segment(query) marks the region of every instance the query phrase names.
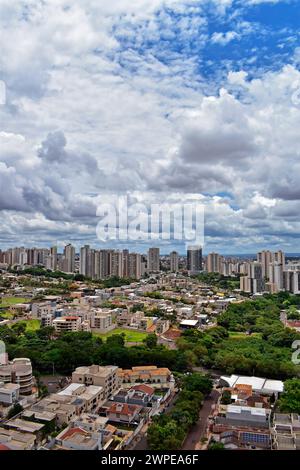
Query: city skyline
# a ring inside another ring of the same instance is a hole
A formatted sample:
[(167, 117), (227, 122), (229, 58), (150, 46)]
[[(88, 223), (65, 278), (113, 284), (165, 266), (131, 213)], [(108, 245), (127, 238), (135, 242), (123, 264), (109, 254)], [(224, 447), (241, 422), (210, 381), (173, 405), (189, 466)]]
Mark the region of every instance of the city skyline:
[[(81, 244), (72, 243), (68, 241), (67, 242), (51, 245), (53, 244), (45, 244), (33, 245), (29, 244), (0, 246), (0, 252), (5, 252), (17, 248), (24, 248), (25, 250), (34, 249), (46, 249), (57, 248), (57, 254), (62, 255), (68, 246), (75, 248), (75, 255), (79, 257), (81, 248), (87, 245), (92, 249), (97, 250), (106, 250), (121, 251), (130, 249), (131, 252), (135, 252), (143, 255), (147, 255), (148, 250), (152, 248), (160, 250), (160, 256), (168, 256), (174, 252), (175, 253), (182, 257), (187, 255), (189, 245), (187, 245), (185, 249), (180, 251), (173, 248), (173, 244), (170, 248), (165, 247), (166, 251), (162, 251), (162, 247), (158, 244), (145, 244), (137, 249), (129, 243), (123, 243), (116, 246), (110, 243), (104, 245), (90, 244), (88, 242)], [(205, 247), (201, 247), (203, 256), (207, 257), (211, 254), (216, 254), (220, 256), (227, 257), (234, 256), (239, 257), (256, 257), (257, 253), (268, 250), (276, 252), (281, 250), (283, 246), (276, 246), (274, 250), (271, 246), (262, 245), (258, 250), (251, 252), (239, 252), (241, 253), (227, 252), (222, 250), (212, 251), (205, 250)], [(286, 257), (300, 257), (300, 252), (285, 252)]]
[[(300, 252), (299, 231), (299, 164), (298, 131), (300, 119), (299, 92), (300, 86), (298, 21), (299, 9), (296, 1), (232, 0), (142, 0), (135, 2), (120, 0), (113, 5), (105, 0), (99, 4), (91, 0), (70, 3), (66, 0), (51, 2), (17, 0), (0, 2), (0, 27), (3, 32), (0, 81), (6, 92), (0, 104), (0, 182), (1, 186), (0, 203), (1, 218), (0, 245), (55, 245), (69, 240), (79, 246), (85, 243), (96, 244), (97, 207), (102, 203), (109, 203), (115, 196), (129, 194), (132, 202), (149, 204), (162, 202), (181, 203), (192, 196), (205, 207), (205, 251), (253, 253), (265, 246), (275, 249), (281, 247), (287, 252)], [(172, 244), (166, 249), (181, 251), (180, 244)], [(135, 242), (133, 250), (139, 250), (139, 244)]]

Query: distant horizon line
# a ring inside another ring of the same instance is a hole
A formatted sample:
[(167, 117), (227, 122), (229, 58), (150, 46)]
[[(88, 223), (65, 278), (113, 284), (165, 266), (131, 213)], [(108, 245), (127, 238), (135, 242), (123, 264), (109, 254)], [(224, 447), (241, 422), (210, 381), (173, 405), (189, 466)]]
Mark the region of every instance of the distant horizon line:
[[(206, 252), (202, 252), (202, 256), (207, 256), (214, 253), (219, 255), (223, 257), (236, 257), (240, 258), (249, 257), (256, 257), (258, 252), (259, 253), (262, 251), (279, 251), (270, 248), (266, 248), (255, 252), (231, 253), (223, 253), (219, 250), (217, 250)], [(132, 253), (137, 253), (142, 255), (146, 255), (150, 248), (157, 248), (160, 250), (162, 249), (158, 246), (151, 246), (144, 252), (137, 250), (130, 251), (130, 247), (119, 248), (105, 247), (107, 248), (98, 247), (94, 247), (91, 245), (86, 244), (81, 247), (88, 246), (97, 251), (101, 250), (105, 250), (120, 251), (127, 250)], [(52, 245), (48, 247), (29, 246), (31, 247), (21, 246), (17, 246), (6, 248), (0, 248), (0, 252), (6, 252), (10, 250), (23, 248), (26, 250), (32, 249), (43, 250), (43, 249), (48, 250), (58, 246)], [(187, 256), (187, 248), (185, 252), (177, 251), (176, 249), (172, 249), (171, 251), (159, 254), (160, 257), (170, 256), (171, 252), (176, 252), (180, 256)], [(300, 257), (300, 252), (284, 252), (286, 257)], [(75, 255), (80, 255), (80, 251), (75, 251)], [(68, 242), (65, 246), (72, 245), (75, 249), (75, 246)], [(59, 251), (56, 253), (59, 255), (63, 254), (63, 252)], [(199, 244), (199, 248), (203, 249)], [(280, 251), (284, 251), (281, 249)]]

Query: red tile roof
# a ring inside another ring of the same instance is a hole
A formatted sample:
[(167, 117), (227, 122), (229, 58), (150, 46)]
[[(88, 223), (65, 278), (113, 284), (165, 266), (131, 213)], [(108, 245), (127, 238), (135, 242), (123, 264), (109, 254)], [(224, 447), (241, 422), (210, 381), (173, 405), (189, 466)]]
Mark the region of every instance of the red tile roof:
[(12, 450), (10, 448), (3, 444), (0, 444), (0, 451), (7, 451)]
[(140, 410), (140, 407), (135, 405), (131, 405), (118, 403), (114, 403), (109, 409), (109, 413), (113, 413), (115, 414), (117, 413), (123, 415), (134, 415), (136, 411)]
[(136, 385), (131, 388), (137, 391), (140, 391), (149, 395), (153, 395), (154, 393), (154, 389), (151, 387), (147, 385), (143, 384), (139, 385)]
[(74, 435), (75, 434), (80, 434), (84, 435), (89, 434), (86, 431), (80, 428), (71, 428), (66, 431), (64, 435), (63, 433), (62, 439), (65, 439)]

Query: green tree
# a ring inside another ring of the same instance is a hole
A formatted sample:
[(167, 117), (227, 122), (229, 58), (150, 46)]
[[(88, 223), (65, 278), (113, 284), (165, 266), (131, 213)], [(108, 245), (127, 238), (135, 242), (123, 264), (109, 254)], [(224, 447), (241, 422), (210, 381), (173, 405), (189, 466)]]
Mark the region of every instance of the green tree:
[(157, 335), (155, 333), (151, 333), (153, 334), (149, 334), (145, 339), (144, 337), (143, 343), (150, 349), (156, 348), (158, 341)]
[(221, 402), (222, 404), (227, 405), (231, 404), (231, 392), (229, 390), (225, 390), (222, 395)]
[(225, 450), (224, 444), (220, 442), (213, 442), (209, 445), (208, 450), (215, 451)]
[(19, 336), (25, 333), (26, 329), (26, 323), (22, 321), (15, 323), (12, 326), (12, 328), (17, 335), (18, 336)]
[(185, 377), (183, 380), (185, 389), (188, 391), (198, 391), (206, 395), (210, 393), (212, 389), (213, 384), (211, 380), (208, 376), (202, 375), (198, 373), (194, 373)]
[(300, 379), (296, 378), (292, 378), (294, 379), (287, 380), (284, 385), (284, 392), (281, 396), (279, 400), (279, 407), (282, 412), (289, 413), (296, 413), (300, 414)]
[(23, 411), (23, 407), (18, 403), (15, 403), (10, 409), (6, 417), (8, 418), (6, 419), (10, 419), (17, 415)]

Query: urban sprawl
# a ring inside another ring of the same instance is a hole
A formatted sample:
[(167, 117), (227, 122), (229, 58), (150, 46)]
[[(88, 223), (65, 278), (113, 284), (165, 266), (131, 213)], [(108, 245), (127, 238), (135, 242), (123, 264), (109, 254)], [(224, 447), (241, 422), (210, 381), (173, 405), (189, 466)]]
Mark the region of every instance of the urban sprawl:
[(0, 252), (0, 450), (228, 450), (300, 450), (300, 367), (295, 346), (300, 343), (300, 259), (286, 255), (282, 252), (260, 251), (255, 257), (223, 256), (213, 252), (204, 257), (201, 246), (189, 246), (184, 256), (175, 251), (163, 256), (158, 248), (150, 248), (146, 255), (126, 250), (94, 249), (86, 244), (79, 252), (69, 243), (60, 254), (57, 248), (11, 248)]

